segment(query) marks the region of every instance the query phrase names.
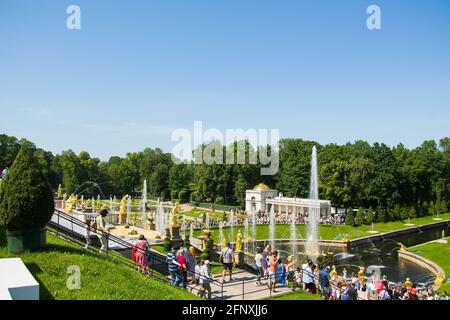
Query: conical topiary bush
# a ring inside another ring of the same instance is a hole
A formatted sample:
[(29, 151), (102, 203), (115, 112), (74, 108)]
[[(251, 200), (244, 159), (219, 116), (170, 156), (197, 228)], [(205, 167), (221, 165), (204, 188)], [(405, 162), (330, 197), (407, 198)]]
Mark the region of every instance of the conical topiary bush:
[(50, 220), (54, 210), (54, 198), (52, 189), (43, 171), (34, 154), (35, 149), (29, 145), (23, 144), (15, 160), (11, 169), (3, 180), (0, 185), (0, 225), (5, 226), (7, 231), (8, 250), (13, 253), (17, 253), (27, 250), (35, 250), (45, 247), (46, 242), (45, 235), (45, 225)]

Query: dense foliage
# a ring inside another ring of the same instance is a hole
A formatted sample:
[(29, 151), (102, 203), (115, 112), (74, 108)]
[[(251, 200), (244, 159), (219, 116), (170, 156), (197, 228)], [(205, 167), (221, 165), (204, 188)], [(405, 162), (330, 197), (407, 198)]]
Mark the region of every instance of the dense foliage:
[(50, 219), (54, 210), (54, 205), (53, 192), (40, 164), (36, 158), (34, 148), (26, 143), (23, 143), (11, 169), (0, 184), (0, 225), (6, 226), (10, 230), (18, 230), (29, 229), (37, 227), (43, 227)]
[[(433, 214), (447, 211), (449, 203), (450, 165), (450, 138), (442, 138), (439, 144), (434, 141), (426, 141), (417, 148), (408, 149), (401, 144), (393, 147), (378, 143), (372, 145), (364, 141), (358, 141), (340, 146), (335, 144), (321, 145), (315, 142), (298, 139), (285, 139), (280, 142), (280, 167), (276, 176), (260, 176), (261, 164), (242, 164), (234, 165), (226, 164), (173, 164), (171, 155), (159, 149), (146, 149), (141, 152), (128, 153), (125, 157), (112, 157), (107, 161), (101, 161), (84, 151), (77, 155), (71, 149), (55, 156), (37, 148), (36, 154), (55, 190), (61, 181), (67, 194), (74, 192), (88, 196), (102, 195), (106, 197), (115, 196), (120, 197), (124, 194), (139, 196), (142, 188), (143, 179), (147, 179), (149, 196), (178, 199), (184, 201), (214, 203), (218, 208), (222, 204), (244, 206), (245, 190), (253, 187), (261, 182), (279, 190), (287, 196), (307, 197), (309, 192), (309, 179), (311, 148), (316, 144), (318, 151), (320, 187), (321, 198), (331, 199), (333, 206), (344, 208), (374, 208), (374, 221), (396, 219), (413, 215)], [(19, 141), (15, 138), (2, 135), (0, 139), (0, 168), (8, 165), (17, 153)], [(256, 152), (249, 143), (243, 141), (235, 144), (234, 158), (238, 150), (244, 150), (247, 156)], [(200, 147), (196, 150), (211, 150), (211, 144)], [(393, 209), (397, 204), (402, 209), (398, 212)], [(226, 159), (226, 151), (222, 158), (224, 163)], [(401, 212), (405, 207), (409, 212)], [(218, 150), (226, 147), (219, 145)]]

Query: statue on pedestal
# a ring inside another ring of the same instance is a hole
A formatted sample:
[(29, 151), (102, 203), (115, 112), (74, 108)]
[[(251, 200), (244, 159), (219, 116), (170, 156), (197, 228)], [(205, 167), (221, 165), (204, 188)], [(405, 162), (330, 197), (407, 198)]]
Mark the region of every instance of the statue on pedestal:
[(330, 272), (330, 276), (332, 280), (337, 280), (338, 278), (338, 274), (336, 268), (336, 267), (334, 264), (332, 267), (332, 271)]
[(180, 206), (178, 202), (173, 209), (171, 213), (171, 216), (169, 224), (169, 228), (171, 232), (171, 240), (173, 241), (177, 241), (181, 240), (180, 229), (179, 221), (178, 218), (178, 214)]
[(127, 202), (129, 198), (129, 195), (127, 194), (121, 199), (119, 211), (119, 224), (123, 224), (126, 223), (127, 217)]
[(364, 267), (360, 267), (360, 269), (358, 273), (358, 279), (361, 284), (365, 282), (365, 278), (364, 273), (365, 273), (365, 269)]
[(242, 236), (240, 231), (238, 231), (236, 238), (236, 242), (235, 251), (237, 252), (242, 251)]
[(72, 194), (66, 202), (64, 209), (67, 213), (71, 213), (75, 208), (76, 210), (76, 203), (78, 199), (78, 196), (74, 194)]
[(407, 278), (404, 284), (405, 288), (409, 290), (410, 289), (412, 288), (413, 284), (413, 282), (409, 279), (411, 278)]

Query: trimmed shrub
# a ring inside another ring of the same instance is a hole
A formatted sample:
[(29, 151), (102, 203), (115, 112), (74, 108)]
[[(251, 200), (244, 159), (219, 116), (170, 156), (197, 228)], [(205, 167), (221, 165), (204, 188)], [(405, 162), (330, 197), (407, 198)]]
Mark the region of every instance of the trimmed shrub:
[(170, 229), (168, 228), (166, 228), (166, 233), (165, 238), (163, 244), (164, 247), (166, 251), (170, 251), (172, 247), (171, 236)]
[(366, 225), (371, 225), (374, 219), (373, 211), (372, 207), (370, 207), (367, 214), (365, 222)]
[(12, 167), (0, 185), (0, 225), (5, 226), (9, 231), (14, 231), (38, 228), (44, 227), (51, 218), (55, 209), (53, 192), (47, 178), (43, 173), (43, 169), (36, 158), (34, 153), (35, 149), (23, 144), (12, 166)]
[(352, 208), (349, 208), (347, 211), (347, 213), (345, 219), (345, 224), (351, 226), (355, 226), (355, 222), (354, 213)]
[(356, 215), (355, 224), (357, 226), (363, 225), (365, 221), (365, 216), (364, 209), (361, 207), (359, 207), (359, 208)]

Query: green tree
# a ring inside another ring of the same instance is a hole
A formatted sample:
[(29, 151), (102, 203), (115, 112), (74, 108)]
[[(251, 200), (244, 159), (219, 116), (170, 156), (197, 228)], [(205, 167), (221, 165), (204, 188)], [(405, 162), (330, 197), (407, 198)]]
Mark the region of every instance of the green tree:
[(53, 192), (47, 178), (44, 174), (41, 166), (37, 160), (32, 145), (23, 144), (14, 162), (12, 167), (0, 185), (0, 225), (6, 226), (8, 230), (23, 230), (36, 228), (45, 226), (50, 219), (54, 211), (54, 201)]
[(365, 222), (365, 215), (363, 207), (359, 207), (359, 208), (356, 215), (355, 224), (356, 226), (360, 226), (364, 224)]
[(386, 216), (385, 210), (379, 205), (376, 210), (376, 215), (377, 219), (376, 220), (377, 222), (381, 222), (385, 223), (387, 221)]
[(429, 206), (429, 210), (428, 214), (431, 215), (432, 215), (436, 214), (435, 205), (433, 201), (431, 201)]
[(446, 203), (443, 199), (441, 202), (440, 209), (440, 213), (442, 213), (443, 214), (448, 212), (448, 208)]
[(349, 208), (347, 211), (345, 219), (345, 224), (351, 226), (355, 226), (355, 220), (354, 213), (352, 208)]
[(370, 207), (367, 213), (367, 214), (365, 222), (366, 225), (371, 225), (374, 220), (374, 216), (372, 207)]

